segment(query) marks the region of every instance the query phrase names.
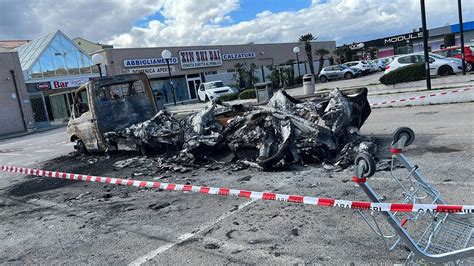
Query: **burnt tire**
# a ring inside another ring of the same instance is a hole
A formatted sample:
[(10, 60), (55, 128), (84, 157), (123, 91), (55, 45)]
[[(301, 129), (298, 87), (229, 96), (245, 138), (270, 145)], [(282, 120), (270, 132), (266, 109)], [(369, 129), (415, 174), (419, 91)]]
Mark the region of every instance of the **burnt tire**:
[(466, 72), (469, 72), (473, 70), (473, 64), (469, 62), (466, 62), (465, 69)]
[(321, 76), (319, 79), (321, 83), (324, 83), (328, 81), (327, 77), (325, 76)]
[(359, 153), (356, 157), (354, 161), (354, 162), (356, 166), (360, 164), (362, 164), (364, 167), (364, 171), (362, 174), (363, 177), (370, 177), (375, 173), (376, 167), (375, 161), (371, 155), (364, 153)]
[(86, 146), (82, 140), (77, 140), (76, 144), (76, 148), (79, 153), (82, 154), (89, 154), (89, 151), (88, 151)]
[(392, 145), (399, 141), (400, 140), (402, 136), (406, 136), (407, 140), (406, 139), (405, 147), (408, 146), (413, 143), (413, 142), (415, 138), (415, 134), (413, 130), (411, 128), (407, 127), (399, 127), (401, 128), (397, 128), (393, 134), (393, 136)]
[(452, 75), (453, 73), (453, 69), (449, 66), (443, 66), (439, 68), (438, 72), (439, 76), (445, 76)]
[(344, 74), (344, 78), (347, 79), (352, 79), (353, 78), (353, 74), (349, 72), (348, 72)]

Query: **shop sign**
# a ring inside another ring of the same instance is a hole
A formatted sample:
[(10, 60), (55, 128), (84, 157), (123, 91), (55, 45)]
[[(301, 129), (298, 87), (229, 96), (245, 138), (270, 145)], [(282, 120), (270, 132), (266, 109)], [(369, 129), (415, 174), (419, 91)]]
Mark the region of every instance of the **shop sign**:
[(51, 84), (52, 89), (58, 89), (69, 88), (78, 87), (85, 83), (89, 81), (89, 78), (72, 78), (74, 79), (69, 79), (53, 80), (50, 82)]
[[(149, 66), (162, 65), (166, 65), (166, 59), (162, 58), (145, 58), (141, 59), (127, 59), (123, 61), (124, 67), (136, 67)], [(170, 64), (177, 64), (178, 62), (178, 58), (176, 57), (172, 57), (168, 60)]]
[[(165, 65), (164, 67), (155, 67), (141, 68), (137, 68), (129, 69), (129, 73), (137, 73), (156, 74), (166, 74), (168, 73), (168, 69)], [(175, 67), (174, 66), (170, 66), (170, 72), (174, 72), (175, 71)]]
[(243, 59), (254, 58), (256, 57), (256, 53), (254, 52), (240, 52), (242, 53), (224, 54), (222, 55), (222, 59), (225, 60), (232, 60)]
[(38, 83), (35, 85), (36, 89), (41, 91), (50, 89), (51, 88), (51, 84), (48, 82), (40, 82), (42, 83)]
[(365, 45), (364, 43), (356, 43), (349, 45), (349, 47), (351, 50), (355, 50), (363, 48)]
[(423, 37), (423, 33), (421, 32), (413, 33), (397, 36), (392, 37), (384, 39), (384, 44), (389, 44), (401, 42), (411, 40), (418, 39)]
[(198, 68), (213, 67), (222, 66), (222, 59), (221, 54), (219, 49), (210, 49), (208, 50), (202, 50), (180, 51), (179, 53), (181, 68), (184, 69)]

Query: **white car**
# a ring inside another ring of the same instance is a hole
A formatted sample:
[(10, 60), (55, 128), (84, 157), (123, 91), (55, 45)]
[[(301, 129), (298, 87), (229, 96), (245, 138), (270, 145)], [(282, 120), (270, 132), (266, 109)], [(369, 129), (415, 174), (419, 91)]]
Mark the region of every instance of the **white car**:
[(224, 95), (234, 94), (234, 91), (229, 86), (225, 86), (222, 81), (211, 81), (213, 82), (208, 82), (200, 84), (198, 91), (198, 96), (200, 101), (214, 100)]
[(343, 63), (347, 66), (351, 68), (360, 70), (362, 74), (368, 74), (372, 72), (372, 68), (371, 68), (370, 64), (369, 64), (365, 61), (354, 61), (345, 63)]
[[(431, 53), (429, 54), (430, 68), (430, 74), (444, 76), (454, 74), (462, 71), (462, 63), (460, 59), (456, 58), (448, 58), (435, 54)], [(401, 56), (395, 57), (393, 61), (385, 68), (384, 74), (390, 73), (392, 71), (402, 67), (416, 63), (424, 62), (424, 53), (414, 53)]]

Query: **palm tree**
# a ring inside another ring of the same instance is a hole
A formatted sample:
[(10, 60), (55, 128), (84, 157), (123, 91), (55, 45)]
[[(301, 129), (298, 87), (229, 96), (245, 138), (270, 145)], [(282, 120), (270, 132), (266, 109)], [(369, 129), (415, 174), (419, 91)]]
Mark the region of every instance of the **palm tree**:
[(319, 67), (318, 74), (322, 71), (324, 64), (324, 56), (330, 53), (328, 50), (321, 48), (322, 49), (317, 49), (315, 52), (315, 54), (320, 56), (319, 61)]
[(300, 36), (299, 41), (300, 43), (304, 44), (304, 48), (306, 53), (307, 59), (309, 63), (310, 70), (313, 75), (315, 74), (314, 70), (312, 54), (311, 42), (316, 40), (317, 38), (318, 37), (314, 37), (311, 33), (307, 33), (307, 34)]
[(245, 87), (245, 80), (246, 74), (244, 69), (244, 65), (242, 63), (238, 63), (234, 65), (234, 67), (238, 77), (235, 78), (237, 85), (239, 89)]

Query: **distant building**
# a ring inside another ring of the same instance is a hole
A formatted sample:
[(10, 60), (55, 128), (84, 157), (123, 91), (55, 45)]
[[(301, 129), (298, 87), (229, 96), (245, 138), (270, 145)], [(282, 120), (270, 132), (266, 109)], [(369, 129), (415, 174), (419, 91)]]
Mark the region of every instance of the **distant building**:
[[(368, 51), (370, 47), (377, 47), (377, 52), (376, 57), (380, 58), (403, 54), (418, 52), (423, 52), (423, 33), (421, 28), (407, 33), (371, 40), (361, 42), (357, 42), (347, 45), (352, 51), (353, 56), (360, 58), (368, 58)], [(444, 48), (444, 35), (453, 33), (455, 36), (455, 43), (458, 47), (460, 44), (460, 24), (456, 24), (430, 29), (428, 31), (428, 50), (433, 51)], [(474, 43), (474, 21), (463, 22), (465, 44)]]
[(16, 52), (0, 52), (0, 120), (1, 124), (0, 131), (0, 136), (4, 135), (32, 130), (35, 126), (35, 122), (33, 116), (33, 112), (31, 107), (31, 103), (28, 96), (18, 55)]
[(95, 53), (96, 52), (100, 50), (113, 48), (113, 45), (102, 44), (97, 42), (97, 43), (92, 42), (88, 40), (78, 37), (76, 38), (74, 38), (73, 41), (84, 51), (89, 54)]
[(12, 50), (26, 43), (30, 42), (30, 40), (0, 40), (0, 52), (7, 52)]

